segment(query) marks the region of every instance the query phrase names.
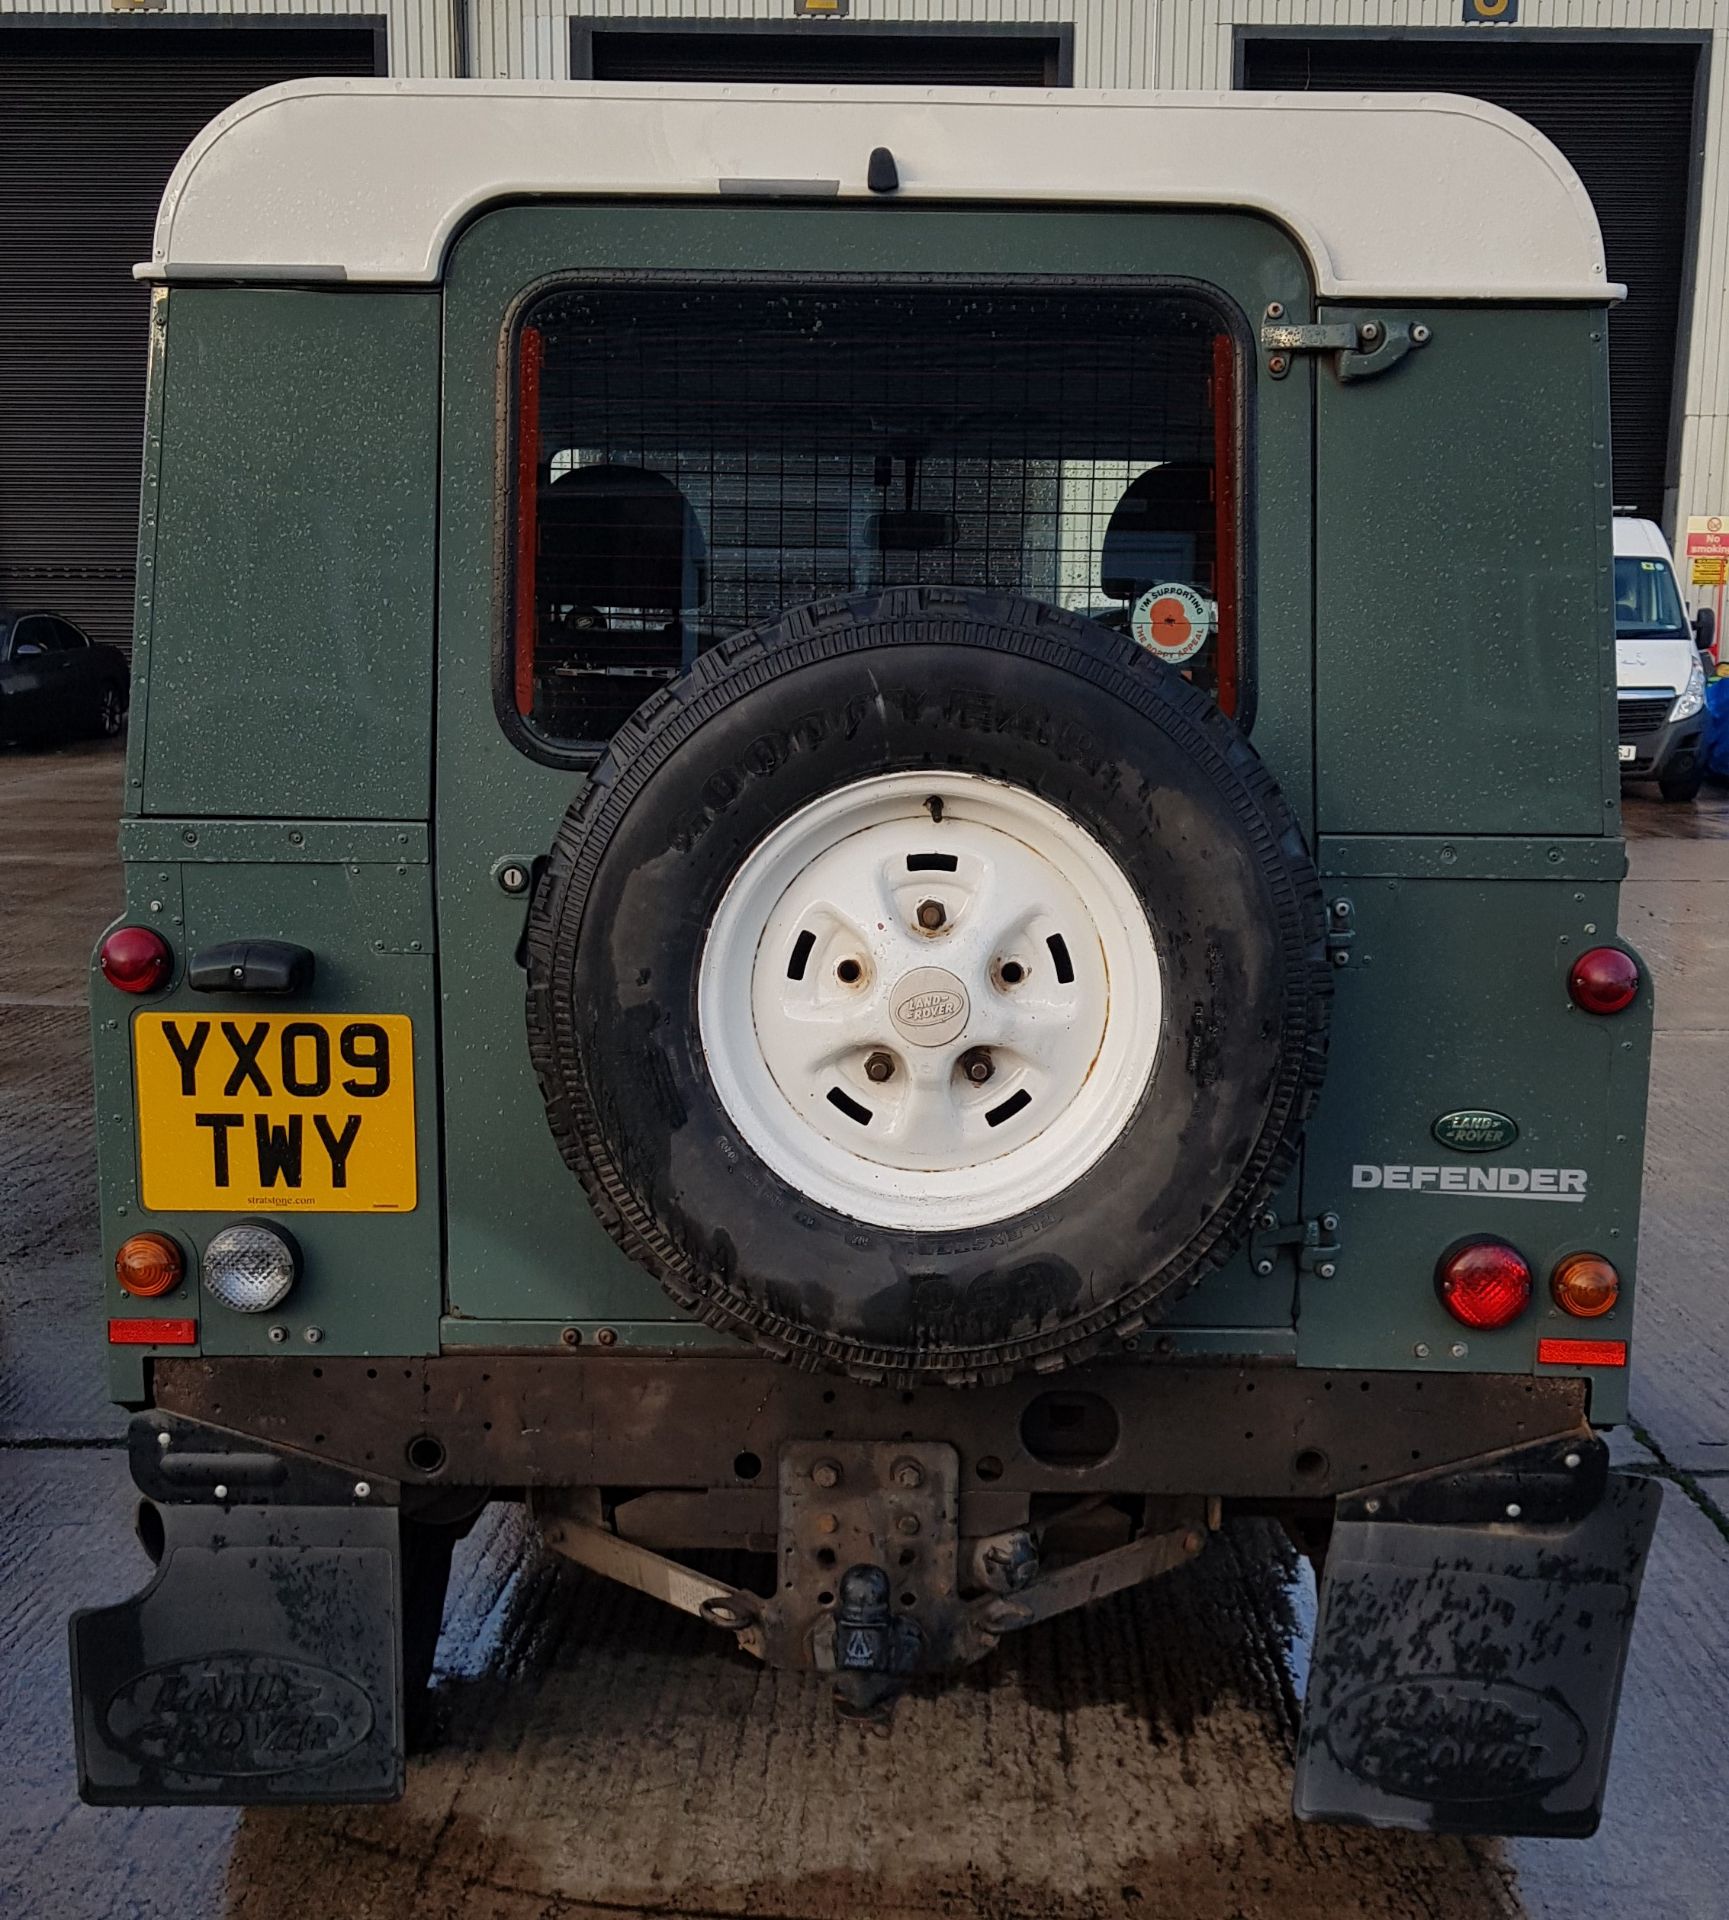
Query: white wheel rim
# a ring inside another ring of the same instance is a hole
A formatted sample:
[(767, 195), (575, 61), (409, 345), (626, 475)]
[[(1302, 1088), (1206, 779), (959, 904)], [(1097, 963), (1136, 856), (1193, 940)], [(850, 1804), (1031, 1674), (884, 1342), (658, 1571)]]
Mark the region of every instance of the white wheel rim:
[[(711, 1077), (726, 1113), (745, 1143), (788, 1184), (828, 1209), (883, 1228), (973, 1228), (1035, 1209), (1075, 1183), (1121, 1135), (1140, 1103), (1157, 1057), (1162, 999), (1158, 951), (1138, 896), (1099, 842), (1066, 814), (1023, 788), (966, 773), (878, 775), (821, 797), (780, 825), (748, 854), (716, 911), (699, 962), (697, 1019)], [(940, 927), (920, 926), (918, 909), (942, 908)]]

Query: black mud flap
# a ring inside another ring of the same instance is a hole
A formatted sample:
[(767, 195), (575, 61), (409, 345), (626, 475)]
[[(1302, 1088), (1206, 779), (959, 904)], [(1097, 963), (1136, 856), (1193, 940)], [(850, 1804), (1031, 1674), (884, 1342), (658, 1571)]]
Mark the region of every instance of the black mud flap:
[(93, 1804), (244, 1804), (377, 1801), (399, 1797), (404, 1783), (398, 1517), (395, 1507), (210, 1506), (202, 1503), (160, 1508), (165, 1537), (157, 1578), (140, 1595), (118, 1605), (81, 1611), (71, 1621), (72, 1676), (80, 1794)]
[(1428, 1832), (1587, 1837), (1598, 1826), (1622, 1675), (1643, 1569), (1662, 1496), (1657, 1482), (1609, 1470), (1603, 1443), (1586, 1433), (1442, 1475), (1415, 1477), (1363, 1490), (1339, 1501), (1323, 1582), (1296, 1773), (1297, 1816)]

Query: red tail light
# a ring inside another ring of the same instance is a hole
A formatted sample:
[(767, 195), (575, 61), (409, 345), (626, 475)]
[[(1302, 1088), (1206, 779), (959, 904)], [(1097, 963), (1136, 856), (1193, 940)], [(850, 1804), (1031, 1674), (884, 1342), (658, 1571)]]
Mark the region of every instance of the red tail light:
[(1632, 957), (1622, 949), (1604, 946), (1591, 949), (1581, 955), (1572, 968), (1568, 983), (1571, 999), (1584, 1011), (1600, 1015), (1614, 1014), (1625, 1009), (1636, 998), (1640, 984), (1639, 968)]
[(1532, 1291), (1532, 1271), (1522, 1255), (1507, 1243), (1484, 1237), (1461, 1243), (1443, 1256), (1437, 1268), (1436, 1283), (1441, 1300), (1453, 1316), (1465, 1325), (1483, 1331), (1508, 1325), (1528, 1307)]
[(126, 926), (114, 930), (103, 941), (99, 954), (100, 969), (109, 984), (124, 992), (138, 994), (153, 992), (166, 983), (172, 973), (173, 961), (172, 951), (164, 938), (149, 927)]

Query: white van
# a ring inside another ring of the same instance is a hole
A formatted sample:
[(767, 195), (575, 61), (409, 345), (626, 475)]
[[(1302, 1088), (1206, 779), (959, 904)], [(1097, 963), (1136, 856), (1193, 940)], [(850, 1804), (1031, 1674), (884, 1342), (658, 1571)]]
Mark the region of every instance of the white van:
[(1650, 520), (1616, 516), (1613, 537), (1620, 764), (1624, 778), (1655, 779), (1664, 800), (1689, 801), (1697, 795), (1704, 771), (1700, 749), (1704, 723), (1705, 667), (1703, 652), (1714, 640), (1714, 614), (1702, 609), (1690, 627), (1679, 590), (1670, 549), (1660, 528)]

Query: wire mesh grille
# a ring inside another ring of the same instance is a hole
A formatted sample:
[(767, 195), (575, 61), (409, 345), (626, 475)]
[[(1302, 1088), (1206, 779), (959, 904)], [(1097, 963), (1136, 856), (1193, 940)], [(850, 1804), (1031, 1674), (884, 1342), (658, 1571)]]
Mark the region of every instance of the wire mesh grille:
[[(517, 504), (535, 577), (519, 584), (518, 640), (533, 636), (533, 675), (518, 677), (519, 702), (545, 732), (566, 742), (602, 742), (648, 691), (718, 640), (805, 601), (901, 584), (944, 584), (1023, 594), (1126, 628), (1135, 599), (1156, 583), (1183, 582), (1215, 600), (1224, 490), (1216, 484), (1218, 315), (1195, 299), (1105, 290), (635, 286), (563, 290), (538, 302), (525, 326), (536, 376), (520, 395), (536, 458)], [(1202, 655), (1188, 670), (1208, 680), (1211, 659)]]

